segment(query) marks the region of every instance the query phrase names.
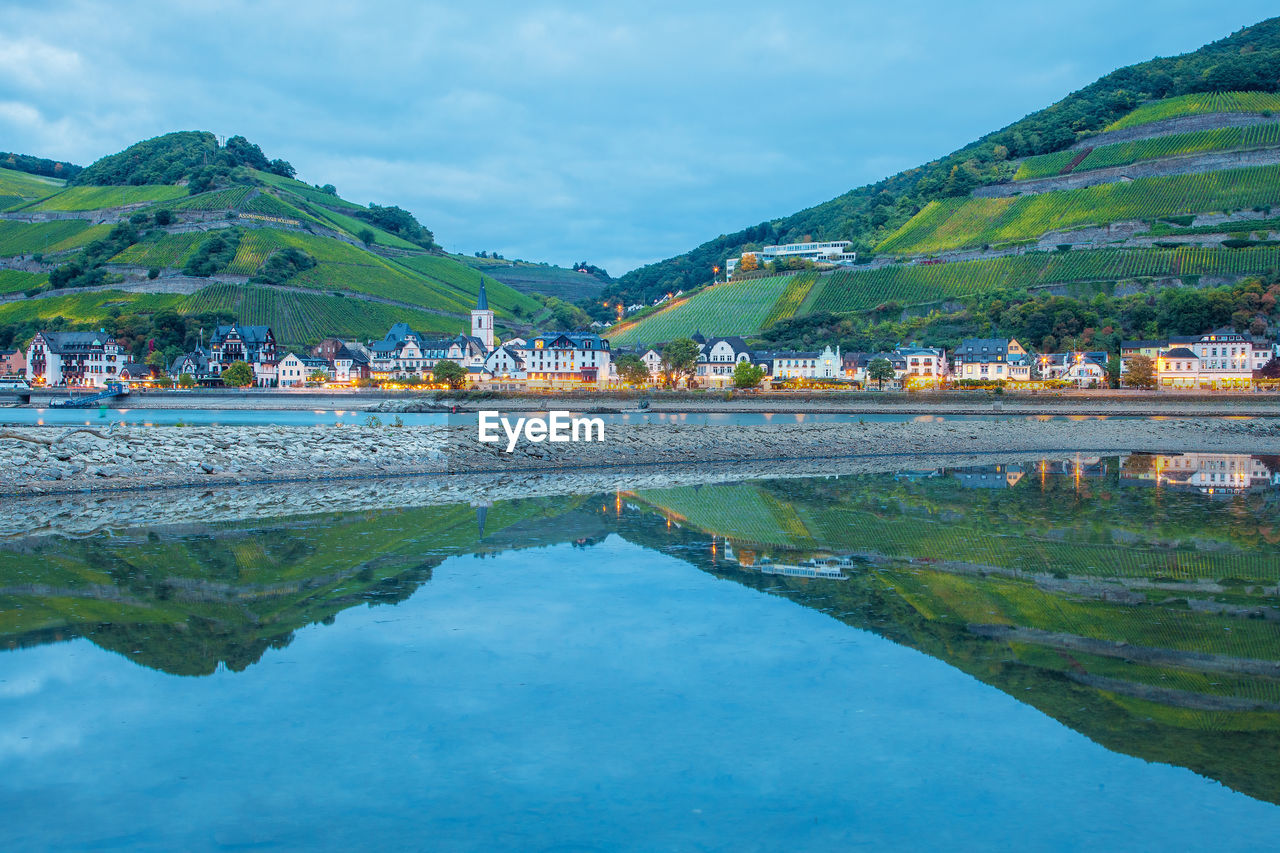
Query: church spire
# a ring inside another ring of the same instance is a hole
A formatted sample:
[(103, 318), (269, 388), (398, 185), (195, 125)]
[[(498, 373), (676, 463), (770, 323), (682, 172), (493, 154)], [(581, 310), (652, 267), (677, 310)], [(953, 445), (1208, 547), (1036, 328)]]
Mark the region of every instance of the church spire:
[(476, 310), (483, 311), (489, 310), (483, 275), (482, 273), (480, 276), (480, 284), (476, 307)]

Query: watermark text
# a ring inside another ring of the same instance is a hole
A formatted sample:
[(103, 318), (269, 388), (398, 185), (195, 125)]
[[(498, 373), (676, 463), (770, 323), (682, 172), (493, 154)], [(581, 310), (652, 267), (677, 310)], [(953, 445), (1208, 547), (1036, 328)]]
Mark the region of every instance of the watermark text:
[(483, 443), (501, 443), (505, 436), (507, 453), (513, 452), (522, 434), (528, 442), (539, 443), (546, 441), (554, 443), (604, 440), (604, 421), (600, 418), (574, 417), (569, 411), (549, 411), (546, 419), (518, 417), (513, 422), (496, 411), (479, 411), (478, 440)]

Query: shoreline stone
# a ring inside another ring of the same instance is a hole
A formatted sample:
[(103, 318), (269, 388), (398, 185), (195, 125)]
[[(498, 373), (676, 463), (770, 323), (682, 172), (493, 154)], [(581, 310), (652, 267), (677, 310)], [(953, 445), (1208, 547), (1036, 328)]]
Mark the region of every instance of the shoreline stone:
[(765, 425), (609, 424), (602, 443), (521, 443), (508, 455), (502, 445), (479, 443), (475, 425), (414, 427), (328, 426), (114, 427), (107, 431), (28, 426), (0, 430), (0, 496), (263, 482), (304, 482), (428, 474), (461, 474), (688, 466), (956, 454), (1040, 453), (1048, 457), (1085, 453), (1193, 451), (1280, 454), (1280, 421), (1200, 420), (1033, 420), (1015, 417), (1008, 420), (773, 424)]

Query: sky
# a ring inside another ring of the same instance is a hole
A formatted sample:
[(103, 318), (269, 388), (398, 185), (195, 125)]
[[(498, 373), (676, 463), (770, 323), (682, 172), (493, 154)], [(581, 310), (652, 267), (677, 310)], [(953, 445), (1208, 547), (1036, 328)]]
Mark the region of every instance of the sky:
[(1275, 13), (1274, 1), (1239, 0), (1225, 5), (1169, 0), (956, 3), (951, 0), (825, 3), (617, 1), (599, 5), (478, 0), (464, 4), (313, 2), (73, 2), (8, 0), (0, 6), (0, 149), (87, 164), (134, 142), (174, 130), (205, 129), (225, 137), (241, 134), (294, 165), (303, 181), (335, 184), (343, 196), (359, 203), (395, 204), (412, 211), (446, 249), (564, 264), (587, 260), (615, 274), (682, 252), (718, 235), (791, 213), (944, 154), (1051, 103), (1121, 65), (1189, 51)]

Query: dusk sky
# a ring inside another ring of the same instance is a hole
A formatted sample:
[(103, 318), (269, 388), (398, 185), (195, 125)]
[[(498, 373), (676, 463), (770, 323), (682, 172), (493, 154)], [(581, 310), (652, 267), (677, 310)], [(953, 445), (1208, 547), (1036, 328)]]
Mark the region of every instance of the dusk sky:
[(1121, 65), (1191, 50), (1275, 13), (1275, 2), (1080, 2), (1069, 4), (914, 2), (784, 3), (615, 2), (590, 11), (580, 4), (474, 2), (439, 6), (424, 3), (120, 2), (6, 2), (0, 9), (0, 149), (87, 163), (144, 138), (183, 128), (243, 135), (294, 164), (303, 181), (334, 184), (351, 201), (396, 204), (413, 211), (449, 251), (497, 250), (506, 256), (565, 264), (586, 259), (614, 274), (679, 253), (716, 235), (795, 211), (937, 157), (1048, 104)]

